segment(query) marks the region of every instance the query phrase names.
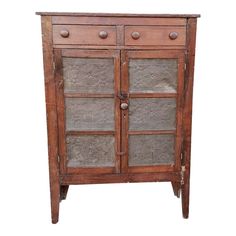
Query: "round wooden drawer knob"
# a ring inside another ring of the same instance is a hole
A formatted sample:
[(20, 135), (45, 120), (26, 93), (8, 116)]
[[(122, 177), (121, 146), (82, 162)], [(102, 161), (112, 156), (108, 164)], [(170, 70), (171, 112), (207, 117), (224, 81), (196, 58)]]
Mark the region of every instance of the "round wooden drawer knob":
[(132, 32), (132, 34), (131, 35), (134, 40), (136, 40), (140, 38), (140, 33), (138, 32)]
[(178, 33), (176, 32), (172, 32), (169, 34), (169, 38), (172, 40), (174, 40), (178, 37)]
[(108, 33), (105, 31), (100, 31), (99, 33), (99, 37), (102, 39), (106, 39), (108, 37)]
[(60, 35), (64, 38), (70, 37), (69, 36), (69, 31), (65, 29), (64, 29), (60, 31)]
[(120, 107), (121, 107), (122, 110), (126, 110), (128, 107), (128, 103), (121, 103)]

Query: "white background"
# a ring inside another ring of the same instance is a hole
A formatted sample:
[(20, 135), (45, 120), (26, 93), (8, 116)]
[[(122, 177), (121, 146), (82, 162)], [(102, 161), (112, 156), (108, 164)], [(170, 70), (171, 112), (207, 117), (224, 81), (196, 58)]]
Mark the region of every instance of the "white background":
[[(196, 235), (236, 235), (235, 223), (236, 209), (236, 194), (235, 187), (236, 173), (235, 169), (236, 163), (236, 115), (235, 110), (236, 92), (235, 58), (236, 50), (235, 8), (233, 0), (215, 1), (171, 0), (113, 1), (93, 1), (89, 0), (77, 1), (68, 0), (64, 1), (16, 1), (1, 1), (0, 26), (0, 106), (0, 211), (0, 235), (23, 235), (27, 236), (58, 235), (104, 235)], [(202, 15), (198, 22), (195, 75), (193, 127), (190, 219), (183, 220), (181, 213), (181, 201), (173, 195), (170, 183), (86, 185), (71, 187), (66, 201), (62, 202), (60, 209), (60, 222), (54, 226), (50, 222), (50, 209), (47, 152), (47, 142), (44, 94), (40, 17), (35, 15), (35, 11), (110, 12), (137, 13), (198, 13)]]

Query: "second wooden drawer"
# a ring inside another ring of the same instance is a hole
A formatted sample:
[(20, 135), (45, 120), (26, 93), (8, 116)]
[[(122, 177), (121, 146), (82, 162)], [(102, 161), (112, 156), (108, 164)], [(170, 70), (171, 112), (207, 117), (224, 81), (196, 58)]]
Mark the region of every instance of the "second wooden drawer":
[(184, 27), (172, 26), (168, 27), (154, 26), (146, 27), (148, 26), (126, 26), (125, 29), (125, 45), (178, 45), (182, 46), (185, 45), (186, 33), (186, 28)]
[(73, 44), (94, 45), (116, 45), (116, 27), (114, 26), (95, 26), (75, 25), (54, 25), (53, 28), (53, 43), (56, 44)]

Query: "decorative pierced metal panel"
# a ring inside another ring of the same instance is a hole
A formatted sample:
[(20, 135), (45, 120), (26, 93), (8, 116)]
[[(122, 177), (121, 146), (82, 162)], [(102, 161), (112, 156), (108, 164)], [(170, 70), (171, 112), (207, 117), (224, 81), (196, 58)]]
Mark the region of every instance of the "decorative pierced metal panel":
[(112, 58), (63, 58), (63, 65), (64, 87), (64, 92), (92, 93), (97, 93), (101, 92), (108, 93), (114, 93), (114, 62)]
[(145, 93), (154, 92), (159, 92), (161, 93), (166, 92), (171, 93), (175, 93), (177, 88), (177, 71), (178, 63), (177, 59), (130, 59), (129, 64), (129, 80), (130, 92), (141, 92)]
[(135, 99), (130, 99), (129, 110), (129, 130), (175, 130), (176, 126), (176, 102), (175, 98), (139, 98)]
[(114, 136), (110, 135), (83, 135), (81, 136), (67, 136), (66, 142), (67, 144), (67, 149), (68, 167), (113, 167), (115, 164), (115, 158), (114, 145), (115, 141)]
[(114, 99), (110, 98), (66, 98), (65, 101), (66, 128), (67, 131), (90, 130), (114, 130)]
[(166, 164), (174, 164), (175, 144), (175, 139), (174, 135), (130, 135), (129, 138), (129, 166), (148, 166)]

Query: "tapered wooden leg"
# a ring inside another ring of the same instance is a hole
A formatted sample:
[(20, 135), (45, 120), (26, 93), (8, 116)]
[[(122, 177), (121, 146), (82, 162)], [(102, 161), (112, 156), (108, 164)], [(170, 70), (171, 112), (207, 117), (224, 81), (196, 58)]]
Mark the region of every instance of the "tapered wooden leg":
[(182, 203), (182, 211), (183, 217), (187, 219), (189, 216), (189, 200), (190, 188), (189, 177), (186, 176), (184, 184), (183, 184), (181, 189)]
[(179, 182), (172, 182), (174, 181), (171, 182), (173, 190), (175, 196), (179, 198), (180, 197), (180, 193), (181, 187)]
[(55, 224), (58, 222), (59, 216), (59, 211), (60, 195), (60, 188), (59, 181), (58, 183), (50, 184), (51, 194), (51, 215), (52, 223)]
[(69, 190), (69, 185), (61, 185), (60, 188), (60, 200), (65, 200), (67, 196), (68, 188)]

